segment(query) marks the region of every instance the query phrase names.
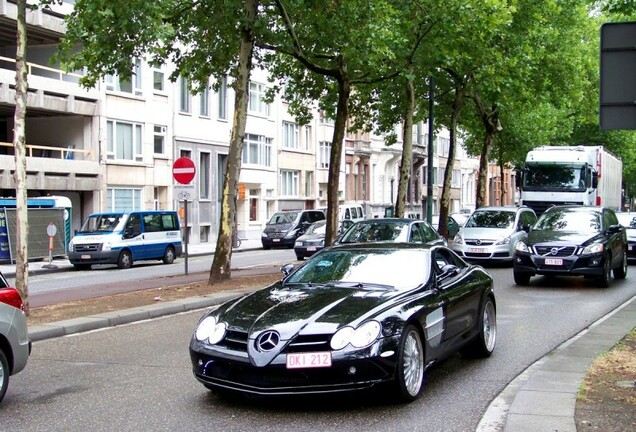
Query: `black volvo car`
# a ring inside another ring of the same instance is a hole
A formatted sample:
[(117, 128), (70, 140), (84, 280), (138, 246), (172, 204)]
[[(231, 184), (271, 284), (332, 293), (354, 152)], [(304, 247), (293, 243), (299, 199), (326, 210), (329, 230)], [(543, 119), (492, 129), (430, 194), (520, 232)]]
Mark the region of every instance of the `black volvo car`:
[(609, 208), (571, 205), (552, 207), (545, 212), (531, 229), (526, 240), (519, 242), (516, 247), (513, 261), (515, 282), (519, 285), (527, 285), (533, 275), (563, 275), (592, 277), (596, 279), (599, 287), (608, 287), (611, 282), (611, 271), (616, 279), (625, 279), (627, 272), (627, 254), (628, 246), (625, 228), (621, 226), (614, 211)]

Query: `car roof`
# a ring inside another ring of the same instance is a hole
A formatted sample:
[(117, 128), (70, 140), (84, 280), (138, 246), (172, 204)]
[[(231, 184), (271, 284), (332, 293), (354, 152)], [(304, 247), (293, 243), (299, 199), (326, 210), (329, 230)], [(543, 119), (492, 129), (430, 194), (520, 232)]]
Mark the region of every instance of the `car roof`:
[(604, 210), (612, 210), (606, 207), (591, 206), (577, 205), (562, 205), (558, 206), (554, 206), (547, 208), (546, 212), (550, 211), (563, 210), (571, 212), (587, 212), (591, 211), (596, 212), (601, 212)]
[(365, 219), (357, 221), (356, 224), (372, 223), (385, 222), (389, 222), (393, 223), (400, 222), (404, 223), (417, 222), (422, 222), (424, 221), (420, 219), (406, 218), (398, 218), (386, 217), (384, 218), (379, 218)]
[(434, 248), (443, 247), (447, 249), (450, 248), (437, 244), (416, 243), (398, 242), (364, 242), (362, 243), (347, 243), (331, 245), (328, 249), (331, 250), (349, 249), (362, 250), (387, 250), (410, 249), (429, 250)]

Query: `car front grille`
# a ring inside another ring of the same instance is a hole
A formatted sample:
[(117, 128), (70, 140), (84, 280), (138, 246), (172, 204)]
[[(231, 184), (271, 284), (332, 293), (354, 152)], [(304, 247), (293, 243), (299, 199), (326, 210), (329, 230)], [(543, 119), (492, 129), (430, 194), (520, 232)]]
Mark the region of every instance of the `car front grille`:
[[(547, 256), (563, 257), (570, 256), (574, 254), (576, 250), (576, 246), (565, 246), (567, 247), (559, 246), (535, 246), (534, 249), (538, 255)], [(552, 253), (554, 249), (557, 253)]]
[(491, 240), (466, 239), (465, 240), (465, 244), (469, 245), (482, 246), (486, 246), (491, 245), (495, 242)]
[(93, 243), (91, 244), (75, 244), (74, 246), (75, 252), (81, 253), (86, 252), (96, 252), (101, 250), (101, 243)]
[[(330, 351), (329, 343), (331, 335), (327, 334), (319, 334), (317, 335), (301, 335), (294, 338), (288, 346), (281, 353), (313, 352)], [(228, 329), (224, 339), (216, 345), (235, 351), (247, 353), (248, 333), (244, 331), (233, 329)]]

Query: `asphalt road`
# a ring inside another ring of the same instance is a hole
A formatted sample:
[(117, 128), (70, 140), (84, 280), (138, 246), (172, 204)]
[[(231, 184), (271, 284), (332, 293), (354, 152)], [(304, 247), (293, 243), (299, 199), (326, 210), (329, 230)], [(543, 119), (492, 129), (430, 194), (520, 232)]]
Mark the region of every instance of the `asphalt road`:
[(370, 431), (473, 431), (490, 402), (513, 379), (535, 361), (634, 295), (636, 288), (636, 266), (631, 266), (627, 280), (615, 281), (608, 290), (591, 287), (582, 279), (559, 279), (533, 278), (531, 287), (514, 286), (511, 268), (488, 268), (494, 277), (498, 304), (498, 345), (492, 357), (484, 360), (466, 360), (456, 355), (428, 371), (423, 397), (414, 403), (403, 405), (386, 400), (386, 391), (356, 393), (341, 397), (300, 397), (269, 400), (228, 399), (213, 395), (193, 378), (187, 350), (189, 338), (202, 311), (189, 313), (35, 343), (32, 355), (25, 371), (13, 377), (7, 396), (0, 406), (0, 430), (59, 431), (209, 431)]

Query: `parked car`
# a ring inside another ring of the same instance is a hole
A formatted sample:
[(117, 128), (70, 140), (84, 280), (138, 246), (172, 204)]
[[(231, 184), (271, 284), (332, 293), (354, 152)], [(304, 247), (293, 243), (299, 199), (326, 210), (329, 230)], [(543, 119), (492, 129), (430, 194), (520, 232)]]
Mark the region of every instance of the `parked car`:
[(368, 243), (335, 246), (324, 249), (296, 268), (290, 264), (283, 267), (284, 278), (275, 284), (224, 304), (202, 317), (192, 336), (189, 349), (195, 377), (208, 389), (262, 395), (321, 394), (364, 389), (387, 383), (392, 386), (392, 392), (399, 400), (412, 401), (419, 397), (423, 388), (425, 371), (431, 365), (458, 350), (468, 357), (488, 357), (494, 351), (497, 333), (495, 296), (492, 277), (479, 266), (468, 264), (445, 246), (396, 243)]
[(626, 228), (626, 233), (628, 244), (628, 253), (627, 251), (628, 260), (632, 260), (636, 259), (636, 212), (621, 212), (616, 214), (620, 224)]
[(67, 255), (70, 262), (78, 270), (90, 269), (93, 264), (115, 264), (121, 269), (126, 269), (131, 267), (136, 260), (161, 260), (166, 264), (172, 264), (182, 253), (183, 243), (181, 237), (180, 219), (177, 212), (168, 210), (154, 211), (146, 211), (94, 213), (90, 214), (69, 244)]
[(597, 277), (599, 287), (608, 287), (611, 282), (611, 273), (613, 269), (615, 279), (625, 279), (627, 272), (627, 240), (625, 227), (621, 226), (614, 211), (608, 208), (589, 206), (573, 205), (569, 206), (554, 206), (544, 212), (525, 239), (517, 244), (514, 260), (514, 281), (520, 285), (527, 285), (532, 275), (557, 275)]
[(297, 260), (301, 260), (314, 254), (318, 251), (324, 248), (326, 229), (326, 221), (322, 220), (314, 223), (309, 227), (305, 233), (296, 240), (294, 248)]
[(446, 241), (431, 225), (424, 221), (416, 219), (404, 218), (376, 218), (374, 219), (368, 219), (356, 222), (337, 239), (336, 243), (340, 244), (355, 243), (378, 242), (399, 242), (422, 243), (439, 244), (446, 245)]
[(536, 215), (532, 209), (524, 206), (505, 206), (503, 207), (482, 207), (473, 212), (453, 240), (452, 249), (464, 259), (474, 261), (491, 261), (512, 262), (516, 244), (521, 240), (525, 239), (530, 228), (537, 220)]
[(297, 238), (303, 234), (311, 224), (317, 221), (325, 219), (325, 214), (319, 210), (290, 210), (276, 212), (267, 223), (261, 237), (263, 249), (269, 249), (272, 247), (284, 247), (293, 248)]
[[(454, 238), (455, 236), (463, 226), (468, 219), (470, 215), (469, 213), (451, 213), (448, 217), (448, 238)], [(436, 231), (439, 231), (439, 215), (433, 215), (431, 224)]]
[(4, 276), (0, 272), (0, 402), (3, 400), (8, 388), (10, 376), (14, 375), (21, 371), (25, 368), (31, 349), (31, 343), (28, 335), (27, 322), (22, 299), (18, 291), (14, 288), (10, 286)]

